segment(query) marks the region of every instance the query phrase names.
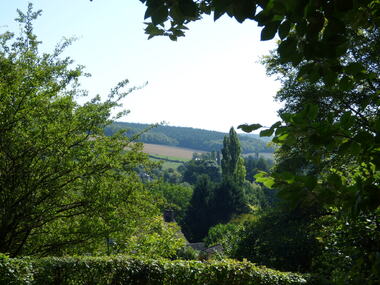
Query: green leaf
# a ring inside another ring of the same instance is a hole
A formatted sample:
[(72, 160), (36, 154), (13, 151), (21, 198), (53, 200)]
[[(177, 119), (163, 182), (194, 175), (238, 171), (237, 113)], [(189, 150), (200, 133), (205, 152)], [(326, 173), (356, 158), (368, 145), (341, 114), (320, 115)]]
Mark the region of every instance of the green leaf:
[(297, 42), (294, 38), (290, 38), (288, 37), (287, 39), (281, 42), (278, 48), (278, 52), (279, 52), (281, 58), (283, 58), (288, 59), (292, 57), (294, 53), (297, 49)]
[(144, 20), (149, 19), (147, 18), (151, 17), (151, 14), (153, 9), (150, 7), (149, 6), (146, 10), (145, 14), (144, 15)]
[(164, 35), (164, 31), (160, 29), (153, 24), (152, 23), (148, 23), (146, 28), (145, 29), (145, 33), (149, 35), (148, 39), (150, 39), (154, 37), (155, 36), (159, 36)]
[(194, 19), (197, 15), (197, 11), (198, 9), (196, 3), (191, 0), (180, 0), (179, 3), (179, 8), (184, 16), (189, 17), (193, 17)]
[(151, 15), (152, 23), (155, 25), (161, 24), (167, 20), (168, 16), (168, 9), (166, 6), (162, 5), (158, 7), (158, 8), (151, 12)]
[(239, 1), (233, 1), (233, 15), (239, 23), (245, 22), (244, 21), (244, 20), (249, 19), (253, 19), (255, 15), (256, 10), (256, 6), (254, 1), (248, 0), (243, 0)]
[(269, 137), (273, 135), (274, 129), (270, 128), (271, 129), (264, 130), (260, 132), (260, 137)]
[(239, 129), (243, 130), (244, 132), (249, 133), (258, 129), (262, 128), (262, 125), (258, 124), (250, 124), (252, 125), (242, 124), (244, 125), (239, 125), (238, 128)]
[(352, 156), (354, 156), (358, 155), (361, 151), (361, 146), (357, 143), (353, 141), (348, 141), (339, 146), (338, 153), (342, 155), (348, 154)]
[(214, 0), (214, 21), (215, 21), (219, 18), (224, 14), (226, 13), (229, 7), (232, 3), (232, 0)]
[(277, 138), (278, 142), (282, 142), (286, 140), (288, 138), (289, 134), (287, 133), (286, 133), (282, 135)]
[(266, 187), (270, 189), (272, 188), (275, 183), (274, 178), (270, 176), (266, 176), (269, 175), (265, 172), (261, 172), (263, 171), (260, 172), (254, 176), (256, 181), (257, 182), (261, 183)]
[(254, 16), (254, 21), (255, 19), (258, 23), (258, 26), (263, 26), (271, 20), (272, 20), (272, 16), (267, 14), (264, 10), (263, 10), (258, 13), (258, 14)]
[(284, 22), (283, 21), (279, 27), (278, 31), (280, 39), (282, 40), (288, 36), (291, 26), (291, 25), (290, 21), (286, 20)]
[(351, 75), (355, 75), (354, 76), (358, 74), (363, 70), (364, 70), (363, 66), (359, 63), (350, 63), (349, 65), (345, 67), (346, 74), (347, 73)]
[(291, 122), (294, 115), (293, 115), (290, 113), (282, 113), (281, 112), (280, 117), (283, 121), (287, 123)]
[(271, 22), (266, 25), (265, 26), (262, 30), (261, 33), (261, 41), (264, 41), (273, 39), (277, 32), (277, 30), (279, 26), (280, 22), (278, 21), (274, 22)]

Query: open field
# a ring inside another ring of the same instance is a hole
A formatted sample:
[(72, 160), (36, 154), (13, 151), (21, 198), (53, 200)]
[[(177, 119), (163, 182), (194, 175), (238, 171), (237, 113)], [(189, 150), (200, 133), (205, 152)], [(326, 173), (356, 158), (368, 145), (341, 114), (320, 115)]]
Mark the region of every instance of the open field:
[(165, 160), (161, 160), (150, 157), (150, 159), (154, 161), (159, 162), (162, 164), (162, 169), (165, 170), (170, 168), (175, 169), (176, 169), (185, 162), (181, 163)]
[(144, 152), (145, 152), (151, 155), (169, 159), (172, 160), (182, 160), (184, 161), (192, 159), (193, 153), (204, 153), (204, 151), (178, 147), (172, 146), (167, 146), (154, 144), (150, 144), (144, 143)]

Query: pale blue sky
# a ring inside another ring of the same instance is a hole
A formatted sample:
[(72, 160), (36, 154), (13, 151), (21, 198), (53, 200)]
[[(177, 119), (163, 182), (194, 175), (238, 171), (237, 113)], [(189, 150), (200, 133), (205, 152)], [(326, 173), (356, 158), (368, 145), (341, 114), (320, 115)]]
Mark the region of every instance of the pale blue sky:
[(0, 0), (0, 33), (6, 30), (17, 31), (17, 26), (13, 20), (16, 16), (16, 9), (26, 10), (27, 2), (33, 2), (35, 9), (43, 9), (43, 15), (36, 21), (35, 32), (43, 43), (43, 51), (49, 51), (64, 37), (76, 36), (80, 38), (64, 54), (71, 57), (79, 64), (86, 65), (86, 71), (92, 74), (91, 78), (83, 80), (81, 85), (92, 94), (107, 95), (109, 90), (118, 82), (126, 78), (130, 80), (132, 86), (149, 82), (146, 87), (129, 95), (124, 101), (124, 107), (132, 112), (122, 121), (153, 123), (164, 121), (171, 125), (193, 127), (227, 132), (231, 126), (236, 126), (243, 123), (260, 123), (267, 126), (278, 120), (276, 112), (279, 107), (278, 103), (273, 102), (273, 98), (280, 84), (265, 75), (265, 70), (257, 61), (261, 55), (267, 54), (274, 46), (274, 42), (259, 42), (260, 30), (255, 22), (249, 21), (241, 24), (225, 16), (215, 22), (209, 17), (190, 25), (186, 37), (173, 42), (166, 38), (154, 38), (149, 41), (144, 33), (143, 16), (146, 8), (137, 0), (79, 0)]

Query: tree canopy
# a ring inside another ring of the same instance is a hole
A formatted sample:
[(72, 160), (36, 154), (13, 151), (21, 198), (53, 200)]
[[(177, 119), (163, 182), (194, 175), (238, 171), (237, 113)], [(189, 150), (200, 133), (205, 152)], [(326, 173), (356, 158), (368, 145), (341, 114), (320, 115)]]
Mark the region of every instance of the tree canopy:
[(112, 240), (119, 242), (130, 236), (139, 224), (151, 225), (151, 217), (159, 214), (157, 207), (151, 203), (148, 194), (134, 169), (147, 163), (147, 156), (141, 150), (142, 146), (119, 134), (109, 137), (104, 136), (103, 131), (105, 126), (124, 112), (111, 118), (111, 111), (119, 105), (118, 101), (126, 95), (122, 90), (128, 81), (122, 82), (112, 90), (108, 99), (103, 102), (98, 96), (83, 104), (77, 104), (76, 98), (87, 93), (79, 89), (78, 78), (84, 74), (82, 66), (74, 67), (71, 58), (61, 58), (63, 50), (71, 41), (63, 41), (51, 54), (39, 52), (39, 42), (33, 31), (33, 21), (40, 15), (41, 11), (33, 11), (31, 3), (26, 13), (19, 11), (17, 20), (22, 28), (19, 37), (7, 32), (0, 35), (0, 207), (0, 251), (13, 256), (25, 254), (34, 255), (77, 253), (106, 252), (106, 241)]

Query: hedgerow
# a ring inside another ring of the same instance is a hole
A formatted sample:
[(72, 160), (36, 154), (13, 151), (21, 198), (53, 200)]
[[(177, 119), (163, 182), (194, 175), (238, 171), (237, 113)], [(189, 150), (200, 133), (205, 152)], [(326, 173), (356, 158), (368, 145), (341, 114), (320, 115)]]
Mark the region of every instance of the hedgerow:
[(300, 274), (281, 272), (263, 267), (259, 267), (251, 263), (231, 260), (204, 262), (199, 261), (167, 260), (156, 260), (141, 258), (134, 258), (122, 256), (112, 257), (52, 257), (37, 259), (28, 258), (12, 259), (4, 257), (0, 258), (0, 284), (60, 284), (64, 285), (85, 284), (147, 284), (151, 285), (162, 284), (178, 285), (183, 284), (229, 284), (275, 285), (280, 284), (308, 284), (306, 278)]

